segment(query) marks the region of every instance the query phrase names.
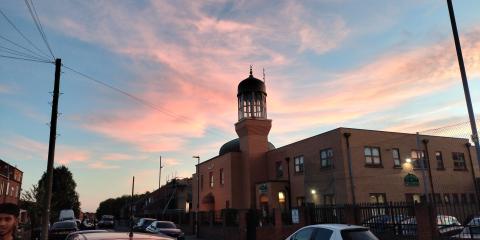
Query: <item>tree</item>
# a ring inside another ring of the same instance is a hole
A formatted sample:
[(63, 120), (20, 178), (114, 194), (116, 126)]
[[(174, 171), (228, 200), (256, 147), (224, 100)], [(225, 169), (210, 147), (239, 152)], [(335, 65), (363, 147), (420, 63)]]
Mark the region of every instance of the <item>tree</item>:
[[(75, 189), (76, 189), (76, 184), (70, 171), (67, 167), (62, 165), (53, 169), (53, 174), (52, 197), (51, 202), (50, 213), (50, 222), (54, 222), (58, 220), (59, 214), (61, 210), (66, 209), (72, 209), (77, 217), (79, 216), (80, 212), (80, 207), (79, 196)], [(40, 206), (44, 206), (44, 203), (46, 191), (46, 181), (47, 175), (45, 171), (38, 183), (38, 190), (35, 198), (37, 203), (40, 203)]]

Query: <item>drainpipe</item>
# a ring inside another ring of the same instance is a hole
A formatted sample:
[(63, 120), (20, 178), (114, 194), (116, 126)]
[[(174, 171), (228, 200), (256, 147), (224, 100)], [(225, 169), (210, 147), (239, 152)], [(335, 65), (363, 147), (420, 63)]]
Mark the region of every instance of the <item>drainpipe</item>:
[(291, 187), (290, 170), (290, 166), (289, 161), (290, 163), (290, 158), (289, 157), (285, 158), (285, 159), (287, 163), (287, 167), (288, 181), (288, 203), (289, 209), (291, 212), (292, 207), (291, 198)]
[(475, 198), (478, 206), (479, 197), (478, 188), (476, 179), (475, 174), (473, 162), (471, 154), (471, 146), (470, 142), (467, 142), (465, 145), (467, 149), (469, 157), (471, 170), (472, 178), (475, 190)]
[(347, 154), (349, 171), (350, 187), (352, 198), (352, 204), (355, 205), (356, 205), (355, 188), (353, 177), (352, 168), (351, 147), (350, 149), (350, 145), (349, 138), (351, 135), (351, 133), (345, 133), (343, 134), (346, 140), (347, 150)]
[(427, 165), (429, 177), (430, 187), (432, 200), (434, 208), (435, 209), (436, 209), (436, 205), (435, 192), (434, 188), (430, 162), (429, 155), (428, 145), (429, 141), (428, 139), (423, 139), (422, 141), (424, 145), (425, 149), (425, 154)]

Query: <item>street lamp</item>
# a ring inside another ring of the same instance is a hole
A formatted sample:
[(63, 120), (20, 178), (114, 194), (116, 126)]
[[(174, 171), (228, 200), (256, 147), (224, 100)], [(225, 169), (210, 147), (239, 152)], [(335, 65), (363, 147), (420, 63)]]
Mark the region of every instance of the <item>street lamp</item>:
[(196, 222), (195, 226), (196, 228), (195, 230), (197, 238), (199, 238), (199, 223), (198, 219), (199, 211), (199, 202), (200, 196), (199, 198), (200, 192), (200, 183), (199, 178), (200, 180), (199, 172), (200, 156), (196, 155), (197, 156), (192, 156), (192, 158), (196, 158), (197, 160), (197, 166), (196, 170), (197, 178), (197, 201), (196, 218)]

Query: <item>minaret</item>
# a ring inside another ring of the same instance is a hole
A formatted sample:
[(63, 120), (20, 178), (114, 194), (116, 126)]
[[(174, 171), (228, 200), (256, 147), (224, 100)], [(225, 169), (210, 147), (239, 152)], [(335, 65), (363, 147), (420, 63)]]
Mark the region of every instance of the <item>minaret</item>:
[(243, 192), (245, 193), (244, 197), (245, 208), (255, 208), (255, 184), (266, 179), (267, 164), (265, 159), (266, 153), (269, 149), (268, 142), (268, 135), (271, 128), (271, 120), (267, 119), (266, 90), (265, 83), (257, 78), (253, 77), (252, 68), (250, 65), (250, 73), (249, 77), (238, 84), (238, 121), (235, 125), (235, 129), (239, 137), (240, 143), (240, 149), (242, 153), (242, 173), (244, 177), (244, 183), (242, 184), (245, 188)]

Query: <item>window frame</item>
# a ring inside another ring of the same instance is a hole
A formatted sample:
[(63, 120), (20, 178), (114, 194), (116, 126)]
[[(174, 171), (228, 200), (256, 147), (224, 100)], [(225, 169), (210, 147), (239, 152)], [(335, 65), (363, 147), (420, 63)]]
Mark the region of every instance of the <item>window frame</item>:
[[(295, 174), (303, 174), (304, 172), (304, 163), (305, 163), (304, 159), (304, 155), (299, 155), (295, 157), (294, 158), (294, 170)], [(298, 162), (297, 164), (297, 160), (299, 160)], [(300, 165), (300, 161), (301, 159), (301, 163)], [(298, 170), (297, 168), (298, 166)]]
[[(401, 157), (399, 148), (394, 148), (390, 149), (392, 150), (392, 156), (394, 167), (395, 168), (401, 168), (402, 163), (401, 162)], [(397, 158), (395, 158), (394, 153), (395, 151), (397, 154)], [(397, 165), (396, 160), (398, 160), (398, 164)]]
[(212, 171), (210, 172), (209, 173), (209, 186), (210, 188), (214, 188), (214, 172)]
[[(454, 170), (467, 170), (465, 155), (463, 152), (452, 152), (452, 159), (454, 167)], [(456, 165), (459, 163), (462, 163), (463, 165), (463, 167), (462, 168)], [(460, 161), (460, 159), (456, 159), (456, 157), (460, 157), (461, 156), (463, 160), (464, 161)]]
[[(369, 193), (369, 203), (381, 205), (382, 204), (386, 204), (387, 202), (386, 193)], [(379, 197), (382, 196), (383, 198), (383, 202), (379, 202)], [(372, 197), (375, 197), (375, 202), (370, 201)]]
[[(368, 167), (383, 167), (382, 159), (381, 154), (381, 148), (376, 146), (364, 146), (364, 150), (363, 152), (365, 160), (365, 166)], [(378, 156), (375, 156), (373, 153), (374, 148), (375, 149), (378, 150)], [(377, 163), (375, 163), (375, 157), (378, 157), (379, 162)], [(370, 153), (368, 156), (366, 152), (367, 148), (370, 152)], [(368, 158), (371, 158), (371, 163), (368, 163)]]
[(276, 177), (277, 179), (282, 178), (283, 178), (284, 173), (283, 169), (283, 165), (282, 161), (276, 161), (275, 164)]
[(437, 166), (437, 170), (445, 170), (444, 160), (442, 151), (435, 151), (435, 157)]
[[(334, 158), (333, 149), (331, 148), (327, 148), (320, 150), (320, 168), (322, 169), (326, 169), (333, 168), (333, 164)], [(326, 154), (325, 158), (323, 158), (322, 153), (324, 153)], [(324, 160), (326, 164), (324, 166)]]
[(225, 178), (224, 174), (225, 175), (223, 167), (222, 169), (221, 167), (219, 171), (220, 177), (220, 185), (223, 186), (225, 185), (225, 180), (224, 176)]
[[(414, 169), (423, 169), (428, 169), (428, 165), (426, 161), (426, 154), (424, 150), (412, 149), (410, 153), (410, 155), (411, 163)], [(419, 163), (422, 163), (423, 161), (423, 168), (422, 167)], [(414, 152), (416, 156), (414, 159), (413, 154)], [(420, 152), (420, 156), (419, 154)]]

